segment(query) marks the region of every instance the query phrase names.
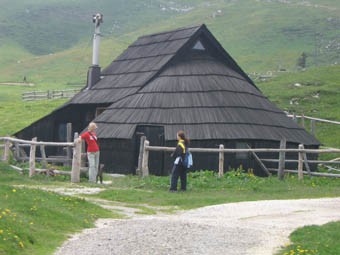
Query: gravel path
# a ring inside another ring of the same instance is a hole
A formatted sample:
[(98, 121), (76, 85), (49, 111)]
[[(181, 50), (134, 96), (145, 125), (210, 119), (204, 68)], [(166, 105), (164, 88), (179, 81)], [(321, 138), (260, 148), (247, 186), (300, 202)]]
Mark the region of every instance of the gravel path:
[(122, 220), (98, 220), (96, 228), (85, 230), (81, 233), (75, 235), (63, 244), (54, 255), (122, 255), (145, 254), (149, 255), (204, 254), (212, 254), (216, 255), (223, 254), (237, 255), (242, 254), (260, 255), (273, 254), (278, 247), (289, 243), (289, 234), (295, 229), (302, 226), (315, 224), (320, 225), (332, 221), (340, 221), (340, 197), (338, 198), (264, 201), (234, 203), (205, 207), (193, 210), (181, 212), (174, 215), (141, 216)]

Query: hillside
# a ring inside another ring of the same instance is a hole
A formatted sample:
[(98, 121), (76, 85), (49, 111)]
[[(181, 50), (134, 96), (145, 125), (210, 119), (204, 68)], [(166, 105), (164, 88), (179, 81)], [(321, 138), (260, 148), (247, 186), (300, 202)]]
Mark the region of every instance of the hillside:
[(282, 69), (294, 70), (298, 59), (304, 51), (307, 55), (306, 66), (326, 65), (340, 62), (340, 47), (339, 36), (340, 22), (339, 18), (340, 2), (315, 0), (308, 1), (256, 0), (213, 0), (209, 1), (195, 0), (176, 1), (152, 0), (143, 1), (105, 0), (94, 1), (82, 0), (67, 1), (63, 0), (28, 0), (18, 5), (17, 1), (0, 0), (1, 7), (0, 30), (0, 82), (9, 81), (21, 81), (25, 75), (33, 83), (84, 83), (88, 66), (91, 64), (91, 39), (93, 31), (92, 14), (99, 12), (104, 13), (104, 22), (102, 26), (103, 39), (100, 62), (103, 67), (107, 65), (139, 36), (180, 27), (205, 23), (225, 48), (248, 73)]
[[(5, 103), (0, 105), (0, 118), (3, 124), (0, 128), (0, 135), (11, 134), (50, 112), (65, 101), (22, 102), (20, 96), (23, 91), (64, 88), (74, 85), (85, 85), (88, 66), (91, 65), (93, 24), (90, 17), (96, 12), (103, 12), (104, 22), (101, 27), (103, 36), (100, 51), (100, 62), (102, 67), (106, 66), (135, 40), (138, 36), (204, 23), (222, 45), (247, 73), (251, 75), (257, 85), (269, 99), (285, 110), (311, 116), (340, 121), (339, 107), (340, 41), (339, 35), (340, 27), (340, 2), (328, 0), (292, 1), (278, 0), (213, 0), (209, 1), (195, 0), (174, 1), (156, 0), (141, 1), (101, 0), (94, 2), (86, 0), (67, 1), (63, 0), (26, 0), (18, 5), (18, 1), (0, 0), (0, 82), (21, 82), (26, 75), (28, 82), (33, 82), (35, 87), (12, 87), (0, 85), (0, 101)], [(340, 141), (333, 137), (339, 137), (340, 133), (338, 126), (317, 125), (317, 138), (326, 145), (340, 147)], [(297, 70), (296, 62), (304, 51), (306, 55), (306, 72)], [(255, 78), (260, 74), (269, 73), (273, 74), (273, 79), (263, 82)], [(296, 83), (302, 85), (297, 88)]]

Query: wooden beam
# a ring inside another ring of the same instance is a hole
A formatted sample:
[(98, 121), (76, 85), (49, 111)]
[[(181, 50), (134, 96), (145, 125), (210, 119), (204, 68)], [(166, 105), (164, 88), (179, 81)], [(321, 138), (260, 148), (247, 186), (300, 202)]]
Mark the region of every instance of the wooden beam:
[(51, 142), (33, 141), (33, 138), (31, 141), (20, 139), (18, 139), (10, 137), (0, 137), (0, 140), (9, 140), (7, 141), (22, 143), (30, 145), (34, 144), (35, 145), (42, 145), (40, 144), (47, 146), (58, 146), (62, 147), (69, 146), (74, 146), (73, 143), (61, 142)]
[[(72, 142), (72, 123), (67, 123), (66, 126), (67, 133), (66, 136), (66, 140), (68, 143)], [(72, 159), (72, 148), (69, 146), (67, 146), (66, 149), (66, 154), (68, 159)], [(63, 165), (67, 166), (70, 166), (70, 163), (67, 162)]]
[[(36, 148), (36, 144), (31, 144), (30, 148), (30, 152), (29, 167), (30, 165), (29, 170), (29, 177), (32, 177), (34, 175), (35, 171), (35, 158)], [(37, 140), (37, 137), (35, 137), (31, 140), (34, 142), (38, 141)]]
[[(257, 155), (255, 152), (251, 151), (251, 152), (255, 159), (258, 163), (263, 171), (269, 176), (271, 176), (271, 173), (269, 171), (258, 156)], [(252, 148), (248, 145), (247, 143), (248, 148)]]
[(138, 160), (138, 166), (136, 172), (136, 173), (138, 176), (142, 176), (142, 171), (143, 155), (144, 147), (144, 143), (146, 139), (146, 136), (141, 136), (140, 139), (139, 155)]
[(44, 145), (40, 145), (41, 159), (42, 167), (45, 168), (46, 168), (47, 164), (46, 157), (45, 147)]
[[(317, 172), (311, 172), (310, 175), (313, 176), (327, 177), (331, 177), (340, 178), (340, 174), (323, 173)], [(290, 173), (298, 173), (298, 170), (291, 170), (285, 169), (285, 172)], [(278, 172), (278, 169), (269, 168), (270, 171)], [(306, 171), (303, 171), (303, 174), (308, 174), (308, 175), (310, 174)]]
[(219, 171), (218, 175), (219, 177), (223, 177), (224, 173), (224, 151), (223, 153), (224, 146), (225, 145), (221, 144), (219, 146), (220, 151), (219, 154)]
[(314, 135), (315, 135), (315, 129), (316, 125), (315, 124), (315, 120), (311, 120), (311, 124), (310, 122), (311, 126), (311, 134)]
[[(298, 154), (299, 159), (298, 162), (298, 179), (301, 180), (303, 179), (303, 154), (304, 153), (300, 152)], [(301, 143), (299, 146), (299, 149), (303, 150), (301, 149), (303, 149), (303, 145)]]
[(279, 153), (279, 167), (278, 176), (279, 180), (283, 180), (284, 178), (285, 161), (285, 152), (281, 150), (286, 149), (286, 140), (284, 137), (280, 142), (280, 149), (281, 151)]
[(150, 141), (146, 140), (144, 142), (143, 150), (142, 167), (142, 177), (146, 177), (149, 176), (148, 159), (149, 161), (149, 151), (145, 148), (147, 148), (148, 145), (149, 147), (149, 142)]
[[(293, 149), (263, 148), (257, 148), (255, 149), (223, 149), (224, 154), (225, 153), (229, 153), (248, 152), (252, 152), (250, 151), (259, 152), (295, 152), (297, 153), (302, 151), (298, 150), (300, 149)], [(309, 153), (313, 154), (332, 153), (340, 153), (340, 149), (335, 149), (331, 148), (333, 149), (304, 149), (302, 152)], [(171, 152), (175, 150), (175, 148), (173, 147), (150, 146), (149, 145), (148, 147), (147, 145), (146, 150), (151, 151), (160, 151)], [(190, 148), (190, 151), (193, 152), (203, 153), (208, 152), (215, 152), (219, 153), (221, 149), (217, 148)]]
[[(309, 175), (310, 177), (311, 175), (311, 171), (308, 163), (307, 154), (304, 152), (302, 153), (305, 166)], [(304, 149), (304, 145), (302, 145), (303, 150)]]
[(2, 160), (5, 162), (8, 162), (9, 161), (10, 145), (10, 141), (6, 140), (8, 141), (5, 141), (3, 156)]
[(78, 138), (75, 138), (74, 140), (74, 144), (73, 157), (72, 164), (71, 181), (72, 183), (76, 183), (80, 182), (80, 176), (81, 158), (81, 142), (79, 142)]

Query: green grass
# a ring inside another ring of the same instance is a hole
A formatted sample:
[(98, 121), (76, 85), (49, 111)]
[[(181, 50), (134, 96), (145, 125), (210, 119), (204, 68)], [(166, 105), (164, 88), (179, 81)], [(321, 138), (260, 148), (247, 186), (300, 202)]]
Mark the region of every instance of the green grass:
[(292, 244), (282, 249), (278, 254), (287, 255), (300, 255), (305, 254), (311, 255), (316, 254), (321, 255), (340, 254), (340, 243), (339, 245), (340, 233), (339, 231), (340, 227), (340, 222), (333, 222), (320, 226), (309, 226), (300, 228), (292, 233), (290, 237)]
[[(310, 68), (305, 71), (288, 73), (278, 73), (276, 77), (267, 82), (257, 82), (256, 84), (267, 97), (281, 109), (299, 115), (303, 114), (307, 116), (337, 121), (340, 121), (340, 102), (339, 98), (340, 94), (339, 84), (340, 78), (340, 66), (330, 66), (326, 67)], [(316, 122), (316, 136), (322, 144), (326, 146), (340, 148), (340, 139), (336, 139), (340, 134), (340, 127), (339, 125)], [(306, 120), (305, 125), (306, 130), (310, 131), (310, 122)], [(299, 104), (289, 104), (292, 98), (296, 99)], [(302, 85), (300, 87), (294, 86), (297, 82)], [(320, 97), (312, 97), (318, 93)]]
[[(37, 86), (33, 88), (28, 87), (14, 86), (6, 86), (0, 85), (1, 92), (0, 97), (1, 104), (0, 105), (0, 119), (2, 120), (2, 124), (0, 126), (0, 136), (4, 136), (11, 135), (14, 133), (27, 126), (51, 112), (64, 103), (66, 99), (51, 100), (31, 101), (25, 101), (21, 100), (21, 95), (24, 91), (28, 91), (37, 90), (48, 91), (42, 86)], [(67, 86), (59, 87), (56, 85), (50, 85), (49, 88), (52, 89), (61, 89)]]
[[(96, 219), (100, 218), (115, 217), (112, 213), (95, 205), (89, 203), (82, 199), (66, 196), (59, 195), (55, 193), (44, 191), (39, 189), (40, 185), (54, 183), (58, 180), (50, 180), (49, 178), (40, 176), (30, 179), (26, 176), (22, 176), (10, 169), (7, 165), (0, 163), (0, 255), (14, 254), (50, 254), (72, 233), (77, 232), (85, 228), (93, 227)], [(32, 190), (32, 185), (37, 188)], [(25, 185), (25, 187), (14, 185)], [(60, 178), (59, 185), (61, 185)]]
[[(180, 209), (191, 209), (209, 205), (233, 202), (275, 199), (287, 199), (333, 197), (340, 197), (340, 187), (338, 179), (324, 178), (306, 178), (302, 181), (298, 181), (296, 175), (287, 175), (283, 182), (274, 177), (268, 178), (260, 178), (239, 169), (225, 174), (223, 178), (218, 178), (216, 173), (209, 171), (201, 171), (188, 174), (188, 192), (169, 193), (169, 177), (160, 177), (152, 176), (145, 178), (140, 178), (136, 176), (129, 176), (113, 179), (112, 185), (100, 186), (104, 191), (94, 195), (88, 195), (89, 198), (99, 198), (122, 203), (126, 206), (138, 209), (143, 214), (154, 214), (158, 211), (170, 213)], [(78, 198), (65, 196), (43, 190), (44, 187), (59, 187), (71, 188), (75, 186), (70, 183), (70, 178), (62, 176), (53, 177), (42, 175), (37, 175), (32, 178), (27, 177), (27, 171), (23, 176), (13, 170), (6, 164), (0, 162), (0, 254), (51, 254), (70, 234), (92, 226), (94, 221), (98, 218), (113, 217), (122, 217)], [(76, 186), (98, 187), (98, 185), (90, 184), (84, 179)], [(326, 250), (326, 246), (316, 248), (320, 250)], [(337, 232), (336, 226), (330, 233)], [(304, 247), (310, 247), (303, 243)]]
[(142, 179), (136, 176), (130, 176), (114, 179), (111, 187), (97, 195), (92, 195), (104, 199), (135, 204), (147, 204), (155, 206), (175, 206), (184, 209), (190, 209), (210, 205), (233, 202), (278, 199), (293, 199), (304, 198), (335, 197), (340, 196), (340, 188), (338, 179), (323, 178), (306, 178), (302, 181), (298, 181), (296, 175), (287, 175), (285, 181), (279, 181), (276, 177), (264, 178), (257, 177), (251, 174), (245, 173), (241, 170), (226, 173), (223, 178), (218, 178), (216, 173), (209, 171), (205, 171), (193, 172), (188, 174), (188, 191), (184, 193), (169, 194), (169, 177), (158, 177), (152, 176)]

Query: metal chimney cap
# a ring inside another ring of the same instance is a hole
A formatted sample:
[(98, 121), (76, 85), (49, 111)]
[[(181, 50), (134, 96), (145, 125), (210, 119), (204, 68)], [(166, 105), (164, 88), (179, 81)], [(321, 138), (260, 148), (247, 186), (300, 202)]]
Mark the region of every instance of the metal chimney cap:
[(97, 22), (98, 24), (103, 23), (103, 14), (98, 13), (93, 15), (93, 20), (92, 18), (94, 24), (95, 23)]

